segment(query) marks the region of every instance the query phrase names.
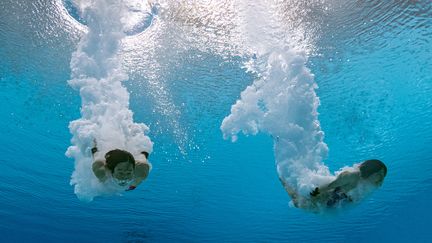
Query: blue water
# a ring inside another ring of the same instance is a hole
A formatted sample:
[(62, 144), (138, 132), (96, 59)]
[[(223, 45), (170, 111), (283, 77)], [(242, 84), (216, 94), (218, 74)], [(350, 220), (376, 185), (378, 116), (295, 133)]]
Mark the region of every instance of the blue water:
[[(71, 137), (68, 127), (69, 122), (80, 117), (81, 97), (66, 83), (70, 78), (70, 59), (80, 38), (80, 31), (67, 22), (56, 6), (62, 2), (52, 0), (27, 2), (3, 0), (0, 4), (0, 93), (1, 102), (0, 225), (1, 242), (326, 242), (430, 242), (432, 235), (430, 228), (432, 214), (429, 209), (432, 187), (432, 73), (432, 6), (428, 0), (413, 2), (389, 1), (385, 3), (348, 1), (343, 3), (333, 2), (330, 13), (309, 12), (309, 19), (319, 19), (305, 30), (307, 35), (314, 35), (314, 42), (308, 64), (319, 87), (317, 94), (320, 99), (319, 118), (330, 153), (324, 161), (332, 171), (365, 159), (379, 158), (387, 164), (389, 171), (382, 188), (356, 206), (332, 215), (316, 215), (289, 206), (290, 199), (280, 183), (275, 169), (272, 139), (267, 135), (241, 136), (235, 144), (223, 139), (219, 126), (242, 90), (253, 82), (254, 77), (243, 70), (241, 57), (226, 58), (197, 48), (188, 48), (177, 58), (171, 54), (175, 47), (151, 54), (165, 66), (155, 68), (157, 84), (145, 79), (141, 57), (126, 57), (125, 65), (130, 77), (124, 84), (130, 93), (130, 106), (136, 121), (144, 122), (150, 127), (154, 150), (150, 159), (153, 169), (147, 181), (137, 189), (122, 196), (100, 197), (89, 203), (78, 200), (70, 183), (75, 161), (65, 156)], [(164, 41), (162, 35), (154, 38)]]

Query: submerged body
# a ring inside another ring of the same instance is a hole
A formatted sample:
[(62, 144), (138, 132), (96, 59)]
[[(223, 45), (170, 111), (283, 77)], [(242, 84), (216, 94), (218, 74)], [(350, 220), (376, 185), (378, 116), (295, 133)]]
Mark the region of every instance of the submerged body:
[[(94, 161), (92, 168), (94, 175), (103, 183), (111, 179), (119, 186), (128, 188), (126, 190), (132, 190), (134, 189), (147, 178), (149, 173), (151, 169), (151, 165), (147, 159), (149, 153), (143, 152), (139, 155), (133, 156), (128, 152), (123, 150), (115, 149), (117, 150), (112, 150), (106, 153), (103, 158), (99, 158)], [(93, 155), (97, 153), (97, 149), (94, 149)]]
[(308, 195), (301, 195), (289, 185), (282, 180), (281, 181), (284, 187), (290, 196), (295, 207), (302, 208), (311, 211), (318, 212), (326, 209), (338, 207), (361, 200), (364, 196), (373, 190), (381, 186), (384, 179), (387, 173), (387, 168), (380, 160), (368, 160), (354, 167), (352, 171), (347, 170), (340, 173), (335, 180), (330, 183), (317, 187)]

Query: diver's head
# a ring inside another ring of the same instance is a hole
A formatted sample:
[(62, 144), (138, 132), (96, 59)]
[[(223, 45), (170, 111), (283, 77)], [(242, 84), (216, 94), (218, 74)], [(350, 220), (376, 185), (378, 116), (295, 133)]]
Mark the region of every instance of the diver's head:
[(135, 166), (135, 160), (131, 153), (118, 149), (109, 151), (105, 156), (106, 162), (106, 167), (111, 171), (113, 179), (120, 185), (123, 186), (129, 183), (133, 178), (133, 174)]
[(359, 167), (360, 173), (360, 177), (363, 179), (367, 180), (372, 183), (376, 185), (381, 185), (387, 173), (387, 168), (383, 162), (382, 161), (373, 159), (374, 160), (366, 160), (365, 162), (361, 163)]

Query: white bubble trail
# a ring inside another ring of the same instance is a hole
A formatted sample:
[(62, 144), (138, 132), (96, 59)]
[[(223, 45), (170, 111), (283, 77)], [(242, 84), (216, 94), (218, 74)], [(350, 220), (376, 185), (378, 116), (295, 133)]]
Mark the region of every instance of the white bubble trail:
[[(263, 132), (273, 136), (276, 168), (280, 179), (287, 185), (301, 194), (306, 196), (314, 187), (330, 182), (334, 177), (322, 162), (328, 151), (327, 145), (323, 142), (324, 134), (320, 126), (317, 109), (319, 105), (319, 99), (316, 94), (317, 85), (311, 72), (306, 66), (307, 56), (304, 51), (294, 49), (288, 39), (283, 39), (283, 30), (272, 7), (271, 1), (262, 0), (251, 3), (246, 1), (241, 7), (243, 11), (245, 44), (256, 53), (256, 57), (244, 65), (248, 70), (254, 73), (257, 79), (241, 93), (241, 97), (231, 108), (231, 114), (224, 119), (221, 125), (221, 129), (226, 139), (230, 138), (235, 142), (239, 132), (254, 135)], [(277, 9), (277, 4), (272, 6)]]
[(121, 60), (118, 54), (120, 44), (125, 35), (123, 22), (128, 11), (123, 1), (113, 0), (76, 0), (75, 3), (81, 11), (82, 18), (86, 21), (88, 29), (79, 43), (76, 51), (72, 54), (71, 63), (71, 75), (70, 86), (79, 91), (82, 100), (81, 113), (81, 118), (71, 122), (69, 126), (72, 136), (72, 144), (65, 153), (75, 159), (75, 170), (72, 175), (71, 184), (75, 186), (75, 193), (80, 199), (90, 201), (96, 196), (116, 194), (120, 192), (118, 188), (111, 188), (101, 184), (93, 174), (91, 169), (92, 161), (90, 149), (94, 146), (92, 141), (96, 140), (100, 154), (104, 154), (108, 151), (116, 148), (128, 150), (133, 154), (137, 154), (142, 151), (151, 152), (153, 145), (149, 137), (145, 135), (149, 130), (145, 124), (133, 122), (133, 114), (129, 107), (129, 93), (121, 83), (129, 78), (121, 66)]

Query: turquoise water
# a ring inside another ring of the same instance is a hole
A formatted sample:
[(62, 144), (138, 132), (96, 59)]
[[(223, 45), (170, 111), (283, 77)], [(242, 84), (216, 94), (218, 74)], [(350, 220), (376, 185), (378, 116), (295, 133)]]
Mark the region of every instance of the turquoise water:
[[(325, 242), (329, 241), (378, 242), (429, 242), (432, 236), (428, 225), (432, 218), (428, 207), (432, 185), (431, 175), (432, 109), (432, 60), (432, 8), (429, 1), (407, 2), (391, 1), (380, 3), (376, 1), (360, 2), (317, 1), (309, 4), (286, 3), (284, 22), (288, 32), (298, 27), (305, 37), (294, 46), (306, 51), (308, 58), (307, 66), (314, 75), (318, 88), (315, 93), (320, 100), (319, 119), (329, 150), (324, 162), (332, 171), (368, 158), (379, 158), (387, 164), (389, 171), (383, 187), (357, 205), (333, 215), (316, 215), (291, 207), (290, 199), (278, 180), (272, 138), (266, 133), (250, 136), (239, 135), (238, 142), (224, 141), (220, 126), (242, 91), (256, 79), (256, 75), (248, 73), (242, 67), (249, 57), (246, 51), (238, 51), (235, 38), (227, 32), (237, 23), (231, 11), (221, 20), (207, 14), (181, 8), (176, 12), (162, 4), (158, 18), (142, 32), (127, 38), (121, 51), (123, 66), (130, 78), (123, 83), (130, 94), (130, 110), (134, 112), (134, 120), (148, 125), (154, 146), (150, 159), (153, 169), (147, 181), (134, 191), (121, 196), (97, 197), (90, 203), (79, 200), (69, 182), (74, 169), (74, 159), (65, 156), (66, 149), (72, 144), (68, 123), (80, 118), (81, 96), (66, 82), (71, 79), (70, 59), (84, 33), (84, 27), (77, 24), (62, 8), (62, 1), (48, 1), (1, 1), (0, 7), (0, 61), (2, 156), (0, 166), (0, 231), (3, 242), (72, 242), (148, 242), (222, 242)], [(181, 13), (197, 14), (194, 20), (209, 28), (202, 31), (202, 25), (184, 20), (193, 17)], [(211, 36), (215, 29), (220, 29), (225, 37)], [(218, 4), (212, 11), (225, 13), (225, 8)], [(300, 10), (293, 14), (288, 9)]]

